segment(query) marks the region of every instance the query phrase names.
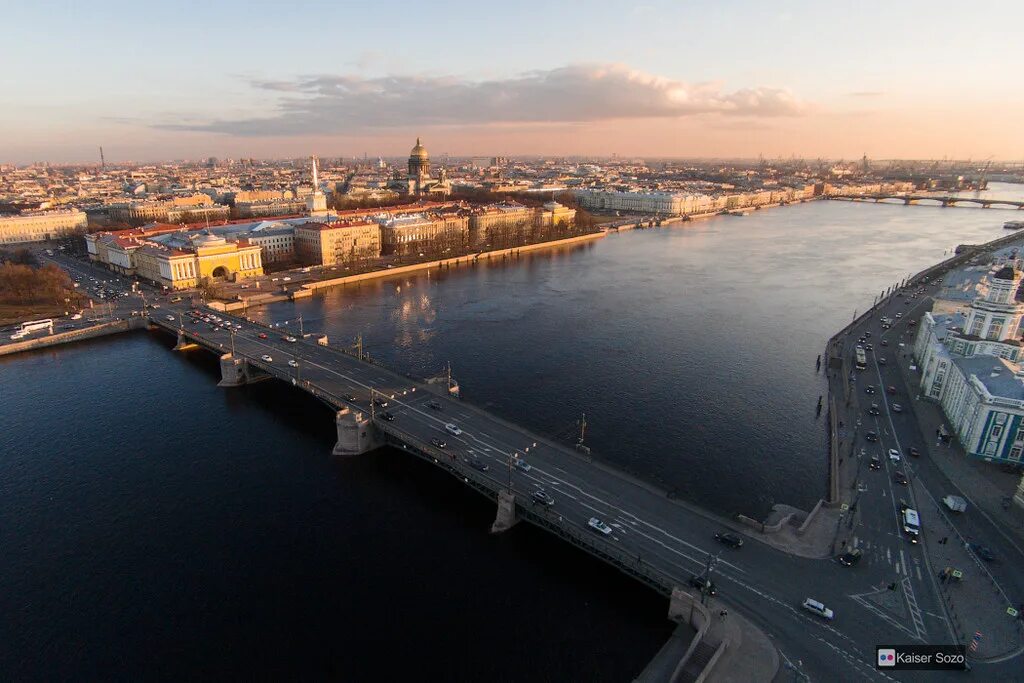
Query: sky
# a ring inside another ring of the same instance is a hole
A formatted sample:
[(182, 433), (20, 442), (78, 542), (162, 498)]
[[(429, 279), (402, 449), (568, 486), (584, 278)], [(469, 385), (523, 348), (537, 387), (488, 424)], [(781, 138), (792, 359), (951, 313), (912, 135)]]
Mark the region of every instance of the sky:
[(687, 157), (928, 158), (1024, 160), (1023, 3), (1016, 0), (812, 2), (558, 0), (491, 3), (450, 0), (370, 2), (266, 2), (262, 0), (155, 3), (95, 0), (74, 2), (0, 0), (0, 162), (95, 162), (102, 144), (108, 161), (154, 161), (193, 157), (404, 156), (419, 135), (432, 154)]

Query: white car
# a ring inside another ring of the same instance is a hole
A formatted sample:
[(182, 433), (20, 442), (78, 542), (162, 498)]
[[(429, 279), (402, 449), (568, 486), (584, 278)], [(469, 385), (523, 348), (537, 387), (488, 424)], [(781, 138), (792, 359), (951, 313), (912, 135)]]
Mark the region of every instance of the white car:
[(273, 362), (273, 358), (268, 354), (265, 354), (261, 356), (261, 357), (264, 362)]
[(295, 360), (291, 358), (288, 362), (288, 365), (292, 367), (299, 367), (299, 363)]
[(888, 451), (888, 456), (892, 462), (896, 462), (900, 461), (901, 457), (900, 453), (896, 449), (890, 448)]
[(165, 319), (170, 322), (173, 322), (175, 319), (176, 318), (172, 315), (169, 314), (165, 316)]
[(588, 520), (588, 526), (592, 529), (603, 535), (608, 536), (612, 534), (612, 528), (608, 525), (596, 517), (593, 517)]
[(296, 343), (297, 341), (296, 337), (290, 336), (285, 336), (282, 340), (288, 343)]
[(826, 607), (821, 603), (811, 598), (807, 598), (802, 604), (803, 608), (827, 620), (832, 620), (834, 617), (834, 611)]
[(462, 434), (462, 430), (456, 425), (452, 423), (445, 424), (445, 429), (448, 433), (453, 435), (458, 436)]

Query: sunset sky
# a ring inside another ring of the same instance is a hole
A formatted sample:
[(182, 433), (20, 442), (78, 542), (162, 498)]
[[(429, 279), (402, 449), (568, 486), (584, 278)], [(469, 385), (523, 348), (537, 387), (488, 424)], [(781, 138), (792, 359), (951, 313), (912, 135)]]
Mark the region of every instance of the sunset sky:
[(748, 2), (744, 1), (534, 2), (275, 2), (54, 2), (8, 3), (0, 27), (3, 98), (0, 108), (0, 162), (96, 161), (100, 144), (110, 161), (239, 156), (274, 157), (406, 154), (419, 134), (433, 155), (495, 155), (792, 156), (846, 158), (1024, 158), (1024, 95), (1022, 91), (1024, 2)]

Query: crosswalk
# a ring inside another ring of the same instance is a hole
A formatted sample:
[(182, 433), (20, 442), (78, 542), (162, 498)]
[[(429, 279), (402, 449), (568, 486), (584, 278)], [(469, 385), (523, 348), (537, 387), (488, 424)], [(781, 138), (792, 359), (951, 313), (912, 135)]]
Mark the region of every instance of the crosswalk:
[(862, 561), (870, 565), (875, 565), (884, 563), (890, 566), (897, 577), (915, 577), (919, 580), (924, 580), (919, 561), (916, 557), (908, 561), (903, 548), (898, 548), (898, 556), (891, 546), (865, 540), (855, 536), (850, 540), (850, 547), (862, 550)]

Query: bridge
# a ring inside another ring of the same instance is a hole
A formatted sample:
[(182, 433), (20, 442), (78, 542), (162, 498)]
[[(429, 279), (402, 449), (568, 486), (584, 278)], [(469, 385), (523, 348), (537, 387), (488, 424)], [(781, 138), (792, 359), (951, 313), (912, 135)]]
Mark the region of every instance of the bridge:
[[(754, 540), (737, 551), (715, 541), (716, 532), (743, 530), (745, 526), (700, 510), (577, 449), (548, 440), (452, 396), (446, 382), (419, 381), (365, 361), (344, 350), (330, 346), (326, 337), (291, 338), (256, 322), (207, 309), (201, 313), (222, 316), (223, 325), (192, 320), (186, 301), (147, 313), (152, 326), (177, 337), (177, 350), (204, 349), (220, 356), (221, 386), (232, 387), (274, 379), (310, 394), (333, 410), (338, 434), (333, 453), (343, 456), (361, 454), (386, 444), (443, 470), (496, 505), (493, 533), (503, 532), (521, 521), (532, 524), (599, 559), (668, 598), (668, 615), (687, 634), (688, 646), (676, 646), (670, 663), (655, 667), (657, 656), (641, 680), (695, 680), (707, 673), (737, 680), (765, 679), (773, 674), (762, 670), (734, 671), (734, 666), (770, 667), (775, 647), (766, 640), (760, 658), (743, 654), (758, 634), (754, 629), (737, 638), (731, 624), (751, 623), (772, 634), (788, 661), (799, 661), (803, 673), (824, 681), (840, 668), (855, 670), (870, 679), (875, 678), (875, 643), (906, 640), (905, 629), (893, 619), (853, 606), (848, 597), (864, 580), (837, 568), (838, 564), (799, 557)], [(826, 622), (800, 608), (807, 596), (839, 609), (843, 621)], [(690, 583), (712, 566), (717, 597), (704, 595)], [(594, 516), (610, 526), (606, 534), (587, 525)], [(542, 489), (552, 500), (534, 495)], [(736, 608), (734, 613), (719, 612), (723, 607)]]
[(906, 205), (912, 205), (926, 202), (930, 205), (946, 207), (972, 205), (987, 209), (992, 208), (1014, 209), (1019, 210), (1024, 209), (1024, 201), (961, 196), (941, 196), (921, 194), (835, 194), (827, 197), (834, 200), (871, 202), (876, 203), (894, 201), (900, 201)]

